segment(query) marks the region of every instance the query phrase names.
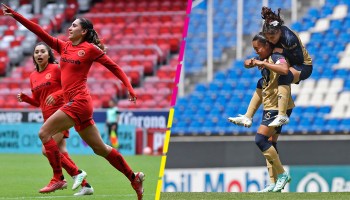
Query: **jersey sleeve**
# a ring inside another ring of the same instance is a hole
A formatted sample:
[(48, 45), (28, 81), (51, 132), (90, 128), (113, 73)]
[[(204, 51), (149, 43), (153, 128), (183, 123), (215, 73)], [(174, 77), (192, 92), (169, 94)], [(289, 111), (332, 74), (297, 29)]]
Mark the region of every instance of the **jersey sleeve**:
[(298, 64), (299, 64), (303, 63), (304, 59), (303, 51), (302, 49), (302, 45), (297, 35), (290, 30), (288, 28), (288, 30), (285, 37), (286, 37), (286, 44), (287, 48), (283, 48), (283, 55), (284, 55), (289, 58), (290, 58), (291, 62)]
[(12, 11), (13, 17), (24, 26), (29, 30), (35, 34), (48, 45), (53, 49), (60, 53), (62, 48), (65, 44), (65, 42), (57, 38), (53, 37), (46, 32), (37, 24), (27, 19), (18, 13), (14, 11)]
[(273, 53), (271, 56), (271, 58), (274, 64), (286, 63), (287, 62), (283, 54), (277, 53)]
[[(36, 107), (40, 107), (40, 102), (35, 96), (33, 92), (32, 93), (32, 97), (30, 97), (27, 95), (22, 93), (21, 98), (23, 101), (31, 105)], [(31, 88), (33, 88), (31, 79), (30, 82)]]
[(115, 75), (115, 76), (119, 78), (128, 89), (129, 92), (132, 97), (136, 97), (136, 94), (135, 94), (132, 86), (128, 78), (122, 68), (109, 58), (107, 55), (103, 54), (99, 57), (95, 61), (103, 65)]

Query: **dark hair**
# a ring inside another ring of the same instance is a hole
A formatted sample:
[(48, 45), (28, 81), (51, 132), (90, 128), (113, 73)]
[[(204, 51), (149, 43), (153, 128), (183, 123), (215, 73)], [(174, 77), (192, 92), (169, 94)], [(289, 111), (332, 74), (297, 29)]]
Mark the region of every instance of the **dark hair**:
[[(58, 61), (56, 59), (52, 50), (47, 44), (43, 42), (41, 42), (37, 43), (34, 47), (33, 52), (35, 51), (35, 48), (40, 45), (41, 45), (45, 46), (46, 50), (47, 50), (49, 55), (48, 59), (48, 63), (53, 64), (58, 64)], [(39, 67), (35, 60), (34, 56), (34, 52), (32, 57), (33, 58), (33, 62), (37, 71), (39, 72)]]
[(90, 43), (92, 43), (99, 47), (102, 51), (105, 51), (105, 47), (104, 46), (101, 42), (99, 38), (97, 33), (96, 32), (93, 27), (93, 24), (88, 19), (84, 18), (77, 18), (80, 20), (80, 24), (82, 27), (82, 28), (87, 30), (87, 32), (85, 36), (84, 40)]
[(271, 10), (271, 8), (266, 7), (262, 7), (261, 15), (264, 20), (263, 28), (262, 32), (264, 33), (273, 34), (277, 32), (284, 23), (285, 22), (281, 19), (280, 14), (281, 9), (279, 8), (277, 14)]
[(262, 43), (267, 44), (265, 43), (269, 43), (268, 40), (267, 40), (262, 32), (260, 32), (254, 36), (252, 40), (252, 41), (256, 41), (257, 40)]

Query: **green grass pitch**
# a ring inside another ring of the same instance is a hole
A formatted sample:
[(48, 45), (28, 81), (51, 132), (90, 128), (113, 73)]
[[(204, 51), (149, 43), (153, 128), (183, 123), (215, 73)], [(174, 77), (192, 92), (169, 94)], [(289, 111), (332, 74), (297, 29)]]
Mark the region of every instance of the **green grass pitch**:
[(161, 200), (202, 200), (206, 199), (215, 200), (240, 200), (244, 199), (249, 200), (346, 200), (350, 199), (350, 193), (292, 193), (205, 193), (201, 192), (183, 193), (172, 193), (168, 192), (166, 193), (161, 193)]
[[(47, 194), (41, 194), (37, 191), (48, 183), (52, 176), (52, 171), (46, 158), (41, 155), (25, 154), (0, 154), (0, 200), (21, 199), (83, 199), (113, 199), (124, 200), (137, 199), (136, 194), (126, 177), (121, 173), (113, 168), (105, 159), (95, 155), (71, 155), (72, 159), (81, 169), (85, 170), (88, 174), (87, 180), (93, 187), (95, 192), (92, 196), (76, 197), (72, 195), (80, 189), (79, 187), (75, 192), (71, 189), (73, 181), (71, 177), (63, 170), (66, 179), (68, 183), (68, 188), (64, 190), (58, 190), (53, 193)], [(125, 156), (125, 158), (134, 171), (142, 171), (146, 174), (144, 185), (145, 192), (144, 197), (145, 200), (154, 200), (159, 173), (161, 156)]]

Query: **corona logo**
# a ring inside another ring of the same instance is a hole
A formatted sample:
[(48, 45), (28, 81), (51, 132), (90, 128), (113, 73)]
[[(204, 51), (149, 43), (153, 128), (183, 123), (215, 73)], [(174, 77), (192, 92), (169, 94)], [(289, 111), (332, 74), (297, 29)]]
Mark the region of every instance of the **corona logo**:
[(325, 179), (318, 174), (316, 173), (310, 173), (307, 175), (302, 179), (301, 180), (297, 186), (297, 192), (329, 192), (329, 186)]

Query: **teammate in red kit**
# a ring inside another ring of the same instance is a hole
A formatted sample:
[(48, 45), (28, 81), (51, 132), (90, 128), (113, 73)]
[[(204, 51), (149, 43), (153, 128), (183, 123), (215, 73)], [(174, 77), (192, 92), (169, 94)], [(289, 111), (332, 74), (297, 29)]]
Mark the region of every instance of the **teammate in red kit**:
[[(30, 83), (33, 97), (30, 97), (20, 92), (17, 96), (19, 102), (25, 102), (37, 107), (41, 108), (43, 115), (45, 121), (64, 104), (61, 87), (61, 72), (51, 49), (44, 43), (40, 42), (34, 47), (33, 59), (35, 66), (35, 71), (30, 74)], [(66, 141), (63, 139), (69, 137), (69, 133), (67, 130), (58, 133), (53, 136), (52, 137), (58, 145), (61, 153), (61, 160), (62, 166), (74, 180), (73, 189), (75, 189), (81, 185), (82, 187), (78, 193), (75, 193), (76, 196), (85, 195), (91, 195), (94, 191), (90, 184), (89, 185), (85, 179), (86, 175), (87, 175), (85, 171), (79, 170), (75, 163), (71, 159), (66, 148)], [(47, 188), (44, 188), (38, 192), (44, 193), (48, 192)], [(43, 146), (42, 151), (45, 156), (47, 155), (45, 149)]]
[(111, 165), (123, 173), (130, 181), (132, 186), (136, 192), (139, 200), (143, 198), (143, 188), (144, 174), (141, 172), (134, 173), (122, 156), (118, 151), (104, 143), (96, 126), (92, 118), (93, 110), (92, 100), (87, 87), (87, 75), (93, 62), (99, 62), (107, 68), (124, 83), (128, 90), (130, 95), (130, 101), (136, 103), (136, 96), (128, 78), (120, 67), (107, 56), (104, 52), (104, 46), (99, 40), (98, 36), (93, 27), (92, 23), (88, 20), (84, 18), (79, 18), (75, 20), (69, 28), (69, 41), (66, 42), (51, 36), (47, 33), (38, 25), (30, 21), (2, 3), (3, 14), (11, 16), (35, 34), (47, 44), (61, 55), (60, 65), (61, 67), (61, 80), (64, 100), (66, 104), (58, 110), (44, 123), (39, 132), (39, 136), (46, 150), (47, 156), (54, 170), (54, 176), (48, 186), (54, 190), (59, 189), (65, 184), (62, 172), (61, 159), (59, 149), (52, 136), (58, 132), (69, 129), (73, 125), (83, 140), (91, 147), (96, 154), (101, 156), (108, 160)]

